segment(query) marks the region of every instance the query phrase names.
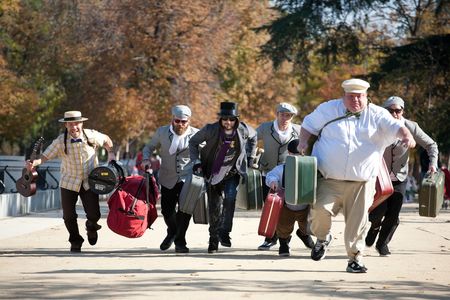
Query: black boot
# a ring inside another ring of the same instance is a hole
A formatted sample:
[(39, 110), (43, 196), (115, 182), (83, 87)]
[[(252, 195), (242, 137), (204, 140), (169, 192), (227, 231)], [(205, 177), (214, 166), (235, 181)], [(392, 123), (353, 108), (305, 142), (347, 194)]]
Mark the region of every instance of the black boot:
[(168, 228), (167, 229), (167, 235), (161, 244), (160, 247), (161, 250), (164, 251), (170, 248), (172, 245), (175, 239), (175, 237), (177, 230), (176, 216), (174, 213), (172, 216), (168, 217), (164, 216), (164, 220)]
[(214, 238), (209, 237), (211, 238), (209, 240), (208, 253), (211, 253), (218, 252), (218, 239)]
[(291, 239), (285, 239), (279, 238), (279, 244), (280, 242), (279, 251), (279, 256), (290, 256), (290, 253), (289, 248), (290, 250), (289, 244), (289, 240)]

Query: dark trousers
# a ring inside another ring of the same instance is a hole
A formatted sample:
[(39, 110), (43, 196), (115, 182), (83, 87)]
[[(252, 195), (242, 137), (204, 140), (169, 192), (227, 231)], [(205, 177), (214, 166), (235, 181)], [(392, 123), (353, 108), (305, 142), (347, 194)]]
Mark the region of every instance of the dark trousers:
[(301, 233), (303, 236), (307, 235), (307, 220), (309, 211), (309, 207), (305, 209), (297, 211), (291, 210), (284, 205), (281, 212), (276, 230), (276, 235), (281, 239), (289, 239), (294, 228), (295, 222), (297, 222)]
[(218, 234), (229, 234), (232, 230), (237, 190), (239, 184), (240, 176), (238, 173), (228, 178), (222, 180), (219, 184), (211, 186), (210, 184), (208, 187), (208, 195), (209, 217), (209, 232), (211, 241), (218, 241)]
[(90, 189), (86, 191), (81, 185), (80, 191), (77, 192), (62, 188), (60, 189), (61, 193), (61, 202), (62, 206), (64, 223), (69, 233), (69, 243), (84, 241), (79, 232), (78, 224), (77, 222), (76, 203), (78, 199), (78, 196), (80, 196), (84, 210), (86, 214), (86, 228), (90, 230), (96, 230), (96, 225), (101, 216), (99, 204), (99, 196), (90, 190)]
[(378, 248), (386, 245), (390, 242), (399, 223), (399, 215), (402, 207), (403, 201), (404, 196), (406, 188), (406, 182), (393, 182), (394, 188), (394, 193), (387, 199), (372, 211), (369, 215), (369, 220), (372, 224), (371, 226), (371, 230), (379, 231), (378, 239), (376, 244)]
[(179, 181), (171, 190), (161, 185), (161, 212), (164, 218), (164, 220), (167, 226), (167, 236), (175, 237), (174, 241), (176, 246), (186, 246), (186, 241), (185, 236), (192, 216), (181, 211), (176, 209), (178, 203), (179, 206), (179, 199), (180, 193), (184, 183)]

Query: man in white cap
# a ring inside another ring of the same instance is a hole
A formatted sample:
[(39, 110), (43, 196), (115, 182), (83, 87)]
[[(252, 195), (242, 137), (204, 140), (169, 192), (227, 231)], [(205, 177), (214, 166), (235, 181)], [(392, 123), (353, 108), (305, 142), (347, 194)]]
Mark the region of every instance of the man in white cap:
[[(403, 147), (398, 139), (384, 150), (384, 159), (388, 168), (394, 189), (394, 193), (387, 199), (368, 214), (371, 223), (371, 227), (365, 240), (366, 246), (370, 247), (377, 241), (375, 247), (381, 256), (389, 256), (391, 253), (388, 246), (399, 223), (399, 216), (406, 190), (406, 186), (409, 167), (409, 149)], [(392, 117), (403, 122), (419, 145), (425, 149), (430, 159), (427, 171), (434, 174), (437, 170), (438, 154), (438, 148), (436, 142), (423, 131), (416, 122), (411, 121), (403, 117), (405, 105), (404, 100), (397, 96), (391, 96), (383, 103), (383, 107), (388, 110)]]
[(367, 93), (369, 83), (360, 79), (350, 79), (341, 83), (345, 93), (342, 98), (328, 101), (321, 104), (311, 113), (304, 118), (300, 135), (299, 152), (305, 154), (308, 147), (308, 141), (311, 135), (319, 136), (313, 147), (312, 156), (317, 157), (318, 165), (317, 196), (316, 202), (312, 207), (310, 215), (312, 233), (317, 237), (317, 241), (311, 252), (311, 258), (316, 261), (324, 258), (332, 238), (330, 233), (332, 222), (332, 217), (342, 210), (345, 220), (344, 242), (349, 260), (346, 271), (353, 273), (363, 273), (368, 272), (362, 261), (366, 235), (369, 229), (368, 210), (372, 203), (375, 192), (375, 182), (384, 149), (398, 139), (406, 147), (415, 147), (415, 142), (409, 130), (398, 120), (391, 117), (387, 110), (373, 104), (368, 104)]
[(97, 131), (83, 128), (83, 122), (88, 120), (78, 111), (68, 111), (64, 113), (64, 118), (58, 121), (65, 124), (65, 132), (57, 137), (43, 153), (40, 159), (26, 162), (26, 166), (29, 170), (51, 159), (57, 158), (61, 158), (61, 176), (60, 180), (61, 202), (64, 222), (69, 234), (69, 241), (71, 244), (70, 252), (80, 252), (84, 240), (80, 234), (77, 222), (76, 203), (79, 196), (82, 202), (86, 214), (86, 227), (88, 240), (91, 245), (95, 245), (98, 238), (97, 231), (102, 227), (97, 223), (101, 216), (99, 204), (99, 196), (93, 192), (89, 187), (88, 176), (92, 170), (98, 166), (97, 151), (99, 147), (103, 147), (109, 152), (109, 160), (115, 159), (112, 150), (113, 144), (111, 140), (108, 136)]
[(164, 251), (170, 248), (175, 242), (175, 252), (180, 253), (188, 253), (189, 249), (186, 245), (185, 235), (189, 225), (191, 215), (187, 214), (176, 209), (179, 204), (179, 196), (187, 176), (190, 172), (192, 167), (190, 163), (189, 148), (189, 140), (199, 129), (190, 126), (191, 115), (191, 111), (189, 107), (185, 105), (177, 105), (172, 108), (172, 117), (171, 124), (160, 127), (157, 129), (151, 140), (143, 149), (143, 158), (142, 165), (144, 168), (150, 165), (150, 158), (154, 150), (159, 149), (161, 160), (158, 180), (161, 187), (161, 212), (167, 227), (167, 235), (160, 245), (160, 249)]
[[(262, 181), (265, 182), (267, 173), (276, 167), (277, 165), (284, 164), (288, 153), (288, 144), (293, 140), (298, 139), (300, 132), (300, 125), (292, 123), (293, 118), (297, 115), (297, 109), (292, 105), (283, 101), (276, 106), (276, 119), (272, 121), (262, 123), (257, 129), (257, 134), (258, 140), (262, 140), (264, 152), (259, 162), (259, 169), (261, 170), (263, 178)], [(298, 229), (295, 234), (302, 240), (306, 247), (312, 248), (314, 244), (310, 236)], [(277, 244), (277, 235), (271, 238), (266, 238), (264, 242), (258, 248), (258, 250), (270, 250), (271, 247)], [(269, 187), (263, 183), (263, 199), (265, 199), (269, 192)]]

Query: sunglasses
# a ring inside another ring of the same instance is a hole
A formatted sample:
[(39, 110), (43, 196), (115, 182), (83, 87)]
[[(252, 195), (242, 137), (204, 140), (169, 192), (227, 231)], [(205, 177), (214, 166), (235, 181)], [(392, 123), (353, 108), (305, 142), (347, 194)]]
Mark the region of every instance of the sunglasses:
[(174, 119), (173, 121), (177, 124), (178, 124), (182, 123), (180, 124), (185, 124), (189, 121), (187, 120)]
[(387, 109), (391, 114), (395, 112), (396, 114), (400, 114), (403, 110), (404, 109), (395, 109), (389, 108)]
[(223, 121), (227, 121), (234, 122), (238, 119), (235, 117), (223, 117), (221, 118)]

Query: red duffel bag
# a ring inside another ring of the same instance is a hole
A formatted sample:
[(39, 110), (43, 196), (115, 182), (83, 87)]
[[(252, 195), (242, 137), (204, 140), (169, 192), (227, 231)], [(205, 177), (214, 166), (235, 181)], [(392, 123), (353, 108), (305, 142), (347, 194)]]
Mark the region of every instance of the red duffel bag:
[(109, 211), (107, 219), (107, 225), (112, 231), (120, 235), (130, 238), (134, 238), (141, 237), (149, 227), (153, 224), (157, 217), (156, 201), (159, 194), (157, 185), (153, 175), (147, 173), (143, 176), (131, 176), (124, 178), (117, 188), (108, 200)]

